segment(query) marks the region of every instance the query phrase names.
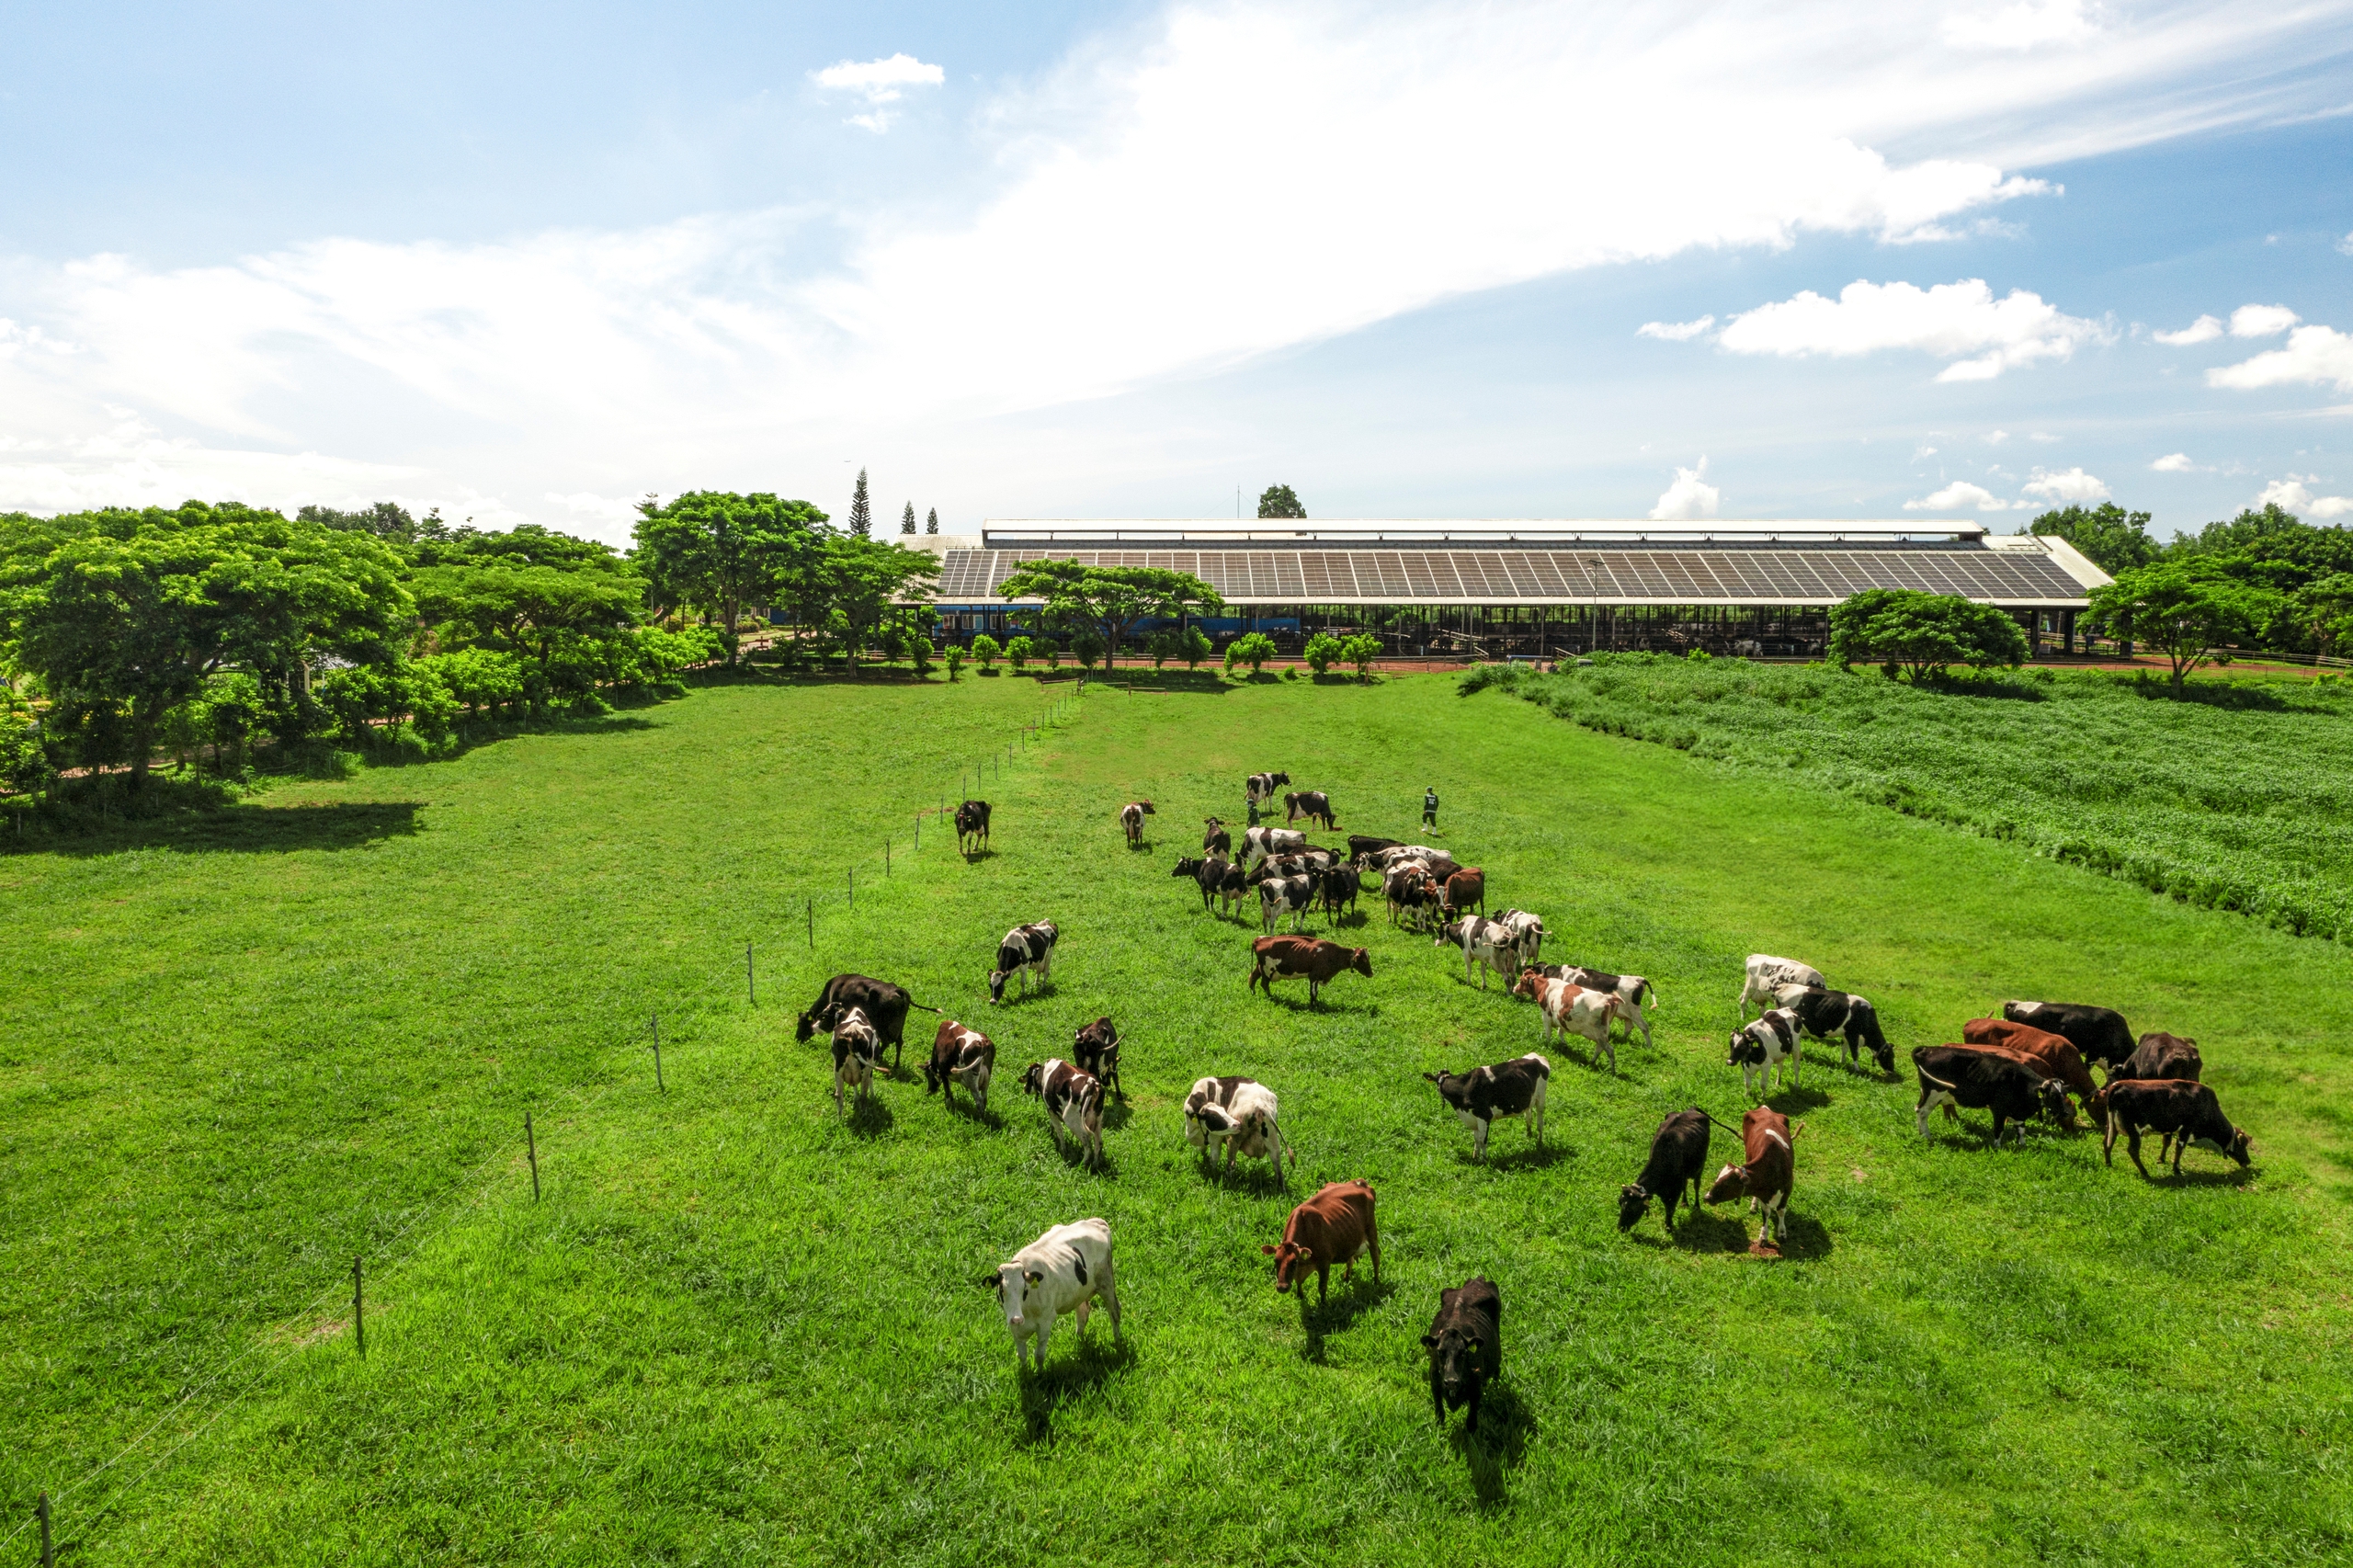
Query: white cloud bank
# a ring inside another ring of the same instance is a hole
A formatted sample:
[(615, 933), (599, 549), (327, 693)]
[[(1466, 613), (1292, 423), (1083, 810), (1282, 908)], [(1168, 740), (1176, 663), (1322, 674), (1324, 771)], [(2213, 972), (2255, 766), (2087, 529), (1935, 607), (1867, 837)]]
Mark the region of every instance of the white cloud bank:
[(1848, 284), (1835, 301), (1811, 290), (1734, 316), (1717, 339), (1723, 347), (1738, 353), (1849, 357), (1893, 349), (1919, 351), (1952, 361), (1935, 378), (1940, 381), (1988, 381), (2008, 369), (2047, 358), (2066, 359), (2078, 345), (2112, 336), (2100, 323), (2066, 315), (2034, 293), (2016, 289), (1999, 301), (1982, 278), (1921, 289), (1905, 281), (1877, 285), (1861, 279)]
[(1944, 42), (1954, 48), (2021, 52), (2050, 45), (2074, 45), (2088, 41), (2100, 31), (2082, 0), (2024, 0), (1995, 9), (1957, 12), (1945, 17), (1940, 29)]
[(2150, 465), (2151, 471), (2158, 472), (2200, 472), (2199, 466), (2192, 461), (2186, 452), (2176, 452), (2156, 458)]
[(2319, 477), (2315, 475), (2296, 475), (2291, 473), (2286, 479), (2271, 482), (2249, 505), (2258, 508), (2274, 504), (2299, 516), (2326, 519), (2353, 514), (2353, 497), (2314, 494), (2308, 486)]
[(2171, 332), (2155, 332), (2152, 335), (2157, 343), (2175, 347), (2188, 347), (2212, 341), (2223, 335), (2224, 326), (2221, 320), (2211, 314), (2202, 314), (2188, 327)]
[(2240, 307), (2233, 312), (2230, 323), (2230, 333), (2234, 337), (2250, 338), (2275, 335), (2297, 324), (2301, 318), (2295, 312), (2284, 306), (2249, 304)]
[(2248, 391), (2281, 385), (2332, 383), (2340, 391), (2353, 390), (2353, 337), (2324, 324), (2296, 326), (2284, 347), (2268, 351), (2236, 364), (2207, 370), (2208, 385)]
[(1717, 517), (1722, 496), (1720, 488), (1704, 482), (1708, 460), (1703, 454), (1696, 468), (1677, 468), (1675, 478), (1647, 515), (1653, 520), (1688, 521)]
[(1973, 509), (1984, 512), (2011, 509), (2013, 503), (1996, 496), (1984, 487), (1970, 482), (1956, 481), (1925, 497), (1905, 501), (1903, 505), (1904, 510), (1926, 511), (1949, 511)]
[(1681, 323), (1648, 322), (1637, 328), (1637, 335), (1665, 341), (1677, 342), (1688, 341), (1701, 335), (1713, 326), (1716, 319), (1711, 313), (1694, 320)]
[(2021, 487), (2023, 494), (2052, 502), (2073, 504), (2107, 499), (2111, 494), (2108, 485), (2078, 466), (2061, 473), (2038, 467), (2033, 472), (2032, 478)]
[(901, 100), (907, 86), (940, 86), (945, 81), (944, 68), (902, 52), (863, 62), (844, 61), (810, 74), (821, 89), (858, 92), (870, 107), (869, 112), (850, 117), (848, 123), (880, 133), (886, 131), (896, 115), (883, 107)]

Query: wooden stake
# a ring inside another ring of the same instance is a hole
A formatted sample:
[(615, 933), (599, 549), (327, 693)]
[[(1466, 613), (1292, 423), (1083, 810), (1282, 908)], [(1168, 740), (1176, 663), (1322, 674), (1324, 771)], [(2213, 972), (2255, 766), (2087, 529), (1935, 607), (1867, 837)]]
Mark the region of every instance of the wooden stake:
[(354, 1315), (355, 1339), (358, 1354), (364, 1358), (365, 1352), (363, 1269), (361, 1257), (356, 1256), (353, 1269), (354, 1290)]
[(666, 1093), (663, 1076), (658, 1023), (658, 1013), (651, 1016), (654, 1060), (657, 1077), (657, 1093)]
[(40, 1528), (40, 1562), (43, 1568), (53, 1568), (54, 1558), (51, 1538), (51, 1507), (46, 1492), (42, 1491), (39, 1495), (35, 1510)]
[(753, 1007), (756, 1008), (756, 992), (753, 946), (747, 942), (746, 950), (747, 1003)]
[(540, 1181), (536, 1158), (535, 1137), (530, 1112), (527, 1109), (525, 1120), (527, 1139), (527, 1150), (532, 1180), (535, 1204), (540, 1198)]

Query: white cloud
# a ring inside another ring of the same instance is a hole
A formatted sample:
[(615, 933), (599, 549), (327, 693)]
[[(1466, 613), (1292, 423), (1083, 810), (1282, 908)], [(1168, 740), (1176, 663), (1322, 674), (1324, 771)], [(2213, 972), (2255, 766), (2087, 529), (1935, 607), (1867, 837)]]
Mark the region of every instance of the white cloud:
[(2040, 431), (2030, 432), (2028, 439), (2040, 444), (2054, 444), (2062, 438), (2056, 434)]
[(1916, 448), (1913, 455), (1913, 460), (1916, 462), (1937, 454), (1938, 449), (1933, 446), (1923, 444)]
[(2048, 44), (2083, 43), (2099, 32), (2082, 0), (2022, 0), (1994, 10), (1953, 13), (1945, 18), (1940, 31), (1944, 41), (1952, 48), (2022, 52)]
[(1652, 520), (1696, 520), (1717, 516), (1721, 498), (1720, 488), (1704, 482), (1708, 460), (1703, 454), (1696, 468), (1677, 468), (1675, 478), (1648, 514)]
[(2065, 315), (2031, 292), (2017, 290), (1997, 301), (1981, 278), (1922, 289), (1904, 281), (1881, 285), (1860, 280), (1848, 284), (1835, 301), (1811, 290), (1737, 315), (1725, 327), (1718, 342), (1735, 352), (1800, 357), (1817, 354), (1849, 357), (1887, 349), (1915, 349), (1951, 360), (1936, 379), (1941, 381), (1989, 380), (2005, 369), (2045, 358), (2066, 359), (2080, 343), (2106, 340), (2102, 324)]
[(2159, 472), (2200, 472), (2199, 468), (2183, 451), (2162, 456), (2150, 464), (2152, 471)]
[(2185, 347), (2211, 341), (2222, 335), (2224, 324), (2212, 314), (2202, 314), (2188, 327), (2171, 332), (2156, 332), (2152, 335), (2156, 342), (2169, 346)]
[(2344, 238), (2337, 242), (2336, 248), (2339, 253), (2353, 257), (2353, 233), (2348, 233)]
[(907, 86), (941, 85), (945, 80), (943, 68), (902, 52), (867, 62), (841, 62), (811, 74), (813, 80), (822, 88), (859, 93), (870, 107), (868, 112), (850, 117), (847, 123), (879, 133), (885, 131), (895, 118), (895, 112), (878, 107), (900, 101)]
[(1988, 433), (1984, 437), (1987, 444), (1998, 446), (2009, 438), (2009, 433), (2000, 429), (1995, 429)]
[(2255, 508), (2276, 503), (2284, 509), (2306, 517), (2331, 518), (2353, 513), (2353, 497), (2313, 495), (2307, 483), (2313, 476), (2290, 476), (2287, 479), (2270, 482), (2251, 504)]
[(2055, 502), (2079, 503), (2108, 498), (2111, 493), (2108, 485), (2078, 466), (2061, 473), (2039, 467), (2034, 470), (2032, 478), (2021, 487), (2025, 494)]
[(543, 495), (544, 502), (563, 507), (573, 517), (627, 528), (634, 523), (638, 516), (636, 498), (614, 498), (585, 492), (565, 494), (550, 491)]
[(2230, 323), (2230, 331), (2233, 336), (2245, 338), (2275, 335), (2295, 325), (2301, 319), (2296, 312), (2283, 306), (2249, 304), (2234, 311)]
[(1951, 511), (1973, 508), (1982, 512), (2010, 509), (2013, 504), (1996, 496), (1982, 486), (1969, 482), (1957, 481), (1925, 497), (1903, 502), (1903, 509), (1919, 511)]
[(1678, 342), (1688, 341), (1703, 334), (1714, 324), (1716, 319), (1711, 313), (1691, 321), (1680, 323), (1648, 322), (1637, 328), (1637, 335), (1666, 341)]
[(2332, 381), (2338, 390), (2353, 390), (2353, 337), (2322, 324), (2296, 326), (2284, 347), (2267, 351), (2237, 364), (2208, 369), (2206, 379), (2211, 386), (2246, 390), (2295, 383), (2311, 384)]

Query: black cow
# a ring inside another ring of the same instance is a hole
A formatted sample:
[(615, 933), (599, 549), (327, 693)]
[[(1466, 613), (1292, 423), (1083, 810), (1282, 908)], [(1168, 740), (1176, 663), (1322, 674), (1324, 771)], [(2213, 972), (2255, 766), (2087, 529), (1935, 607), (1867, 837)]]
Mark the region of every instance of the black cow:
[(1441, 1290), (1438, 1311), (1422, 1342), (1428, 1353), (1428, 1376), (1438, 1424), (1443, 1428), (1449, 1410), (1468, 1407), (1467, 1429), (1477, 1433), (1479, 1403), (1485, 1385), (1499, 1376), (1501, 1358), (1500, 1331), (1501, 1301), (1496, 1287), (1482, 1276), (1473, 1276), (1459, 1288)]
[(2137, 1048), (2121, 1068), (2111, 1070), (2110, 1079), (2201, 1081), (2203, 1062), (2194, 1040), (2177, 1037), (2165, 1032), (2154, 1032), (2142, 1036)]
[[(2127, 1136), (2130, 1155), (2145, 1178), (2149, 1176), (2139, 1153), (2143, 1129), (2159, 1131), (2171, 1145), (2173, 1173), (2178, 1176), (2181, 1156), (2193, 1141), (2234, 1161), (2243, 1168), (2250, 1164), (2254, 1147), (2249, 1135), (2228, 1121), (2211, 1085), (2182, 1080), (2124, 1080), (2106, 1085), (2100, 1095), (2108, 1117), (2103, 1142), (2104, 1160), (2112, 1165), (2112, 1147), (2120, 1130)], [(2165, 1146), (2161, 1144), (2160, 1164), (2165, 1162)]]
[(1928, 1138), (1927, 1118), (1938, 1104), (1992, 1110), (1994, 1141), (1997, 1145), (2007, 1122), (2018, 1122), (2018, 1142), (2023, 1142), (2024, 1124), (2040, 1111), (2058, 1123), (2066, 1119), (2065, 1090), (2059, 1081), (2044, 1078), (2019, 1062), (1986, 1050), (1961, 1045), (1916, 1047), (1912, 1053), (1921, 1092), (1915, 1117), (1923, 1139)]
[(1475, 1069), (1467, 1074), (1423, 1074), (1424, 1078), (1437, 1086), (1443, 1100), (1474, 1134), (1474, 1159), (1483, 1160), (1490, 1129), (1495, 1120), (1519, 1116), (1527, 1117), (1534, 1141), (1540, 1146), (1544, 1107), (1550, 1074), (1550, 1062), (1540, 1054), (1529, 1053), (1511, 1061)]
[(1364, 835), (1349, 835), (1347, 840), (1351, 863), (1361, 865), (1364, 857), (1381, 850), (1405, 846), (1403, 841)]
[(1119, 1072), (1120, 1042), (1115, 1027), (1108, 1017), (1098, 1017), (1094, 1022), (1074, 1032), (1074, 1059), (1080, 1068), (1096, 1077), (1107, 1093), (1118, 1092), (1124, 1097)]
[(1286, 823), (1293, 822), (1302, 817), (1320, 824), (1326, 829), (1336, 829), (1336, 824), (1331, 810), (1327, 794), (1323, 791), (1294, 791), (1285, 793)]
[(1231, 868), (1223, 858), (1213, 855), (1206, 858), (1179, 858), (1172, 871), (1172, 877), (1193, 880), (1197, 884), (1205, 910), (1211, 909)]
[(892, 1049), (893, 1073), (897, 1070), (907, 1013), (912, 1006), (936, 1013), (938, 1009), (913, 1003), (909, 993), (903, 987), (858, 974), (844, 973), (830, 978), (815, 1003), (798, 1017), (795, 1040), (807, 1042), (818, 1028), (831, 1032), (852, 1007), (861, 1010), (877, 1031), (880, 1047)]
[(2028, 1001), (2005, 1001), (2003, 1017), (2058, 1035), (2075, 1044), (2084, 1061), (2109, 1070), (2130, 1059), (2138, 1043), (2122, 1016), (2113, 1009), (2087, 1005)]
[(1336, 865), (1323, 874), (1318, 892), (1322, 906), (1328, 915), (1336, 919), (1344, 904), (1353, 910), (1360, 887), (1360, 874), (1351, 866)]
[(1220, 818), (1212, 816), (1205, 819), (1205, 831), (1203, 844), (1204, 856), (1231, 856), (1233, 837)]
[(1020, 926), (1009, 930), (1001, 939), (988, 983), (993, 1003), (1001, 1003), (1006, 982), (1017, 974), (1022, 977), (1022, 993), (1027, 994), (1029, 975), (1034, 973), (1040, 991), (1049, 982), (1054, 948), (1058, 938), (1058, 927), (1051, 920)]
[(1842, 1037), (1849, 1064), (1859, 1062), (1860, 1051), (1867, 1049), (1882, 1073), (1894, 1072), (1894, 1051), (1883, 1033), (1871, 1003), (1859, 995), (1819, 987), (1789, 985), (1776, 988), (1778, 1005), (1793, 1012), (1805, 1035), (1821, 1040)]
[(960, 804), (955, 814), (960, 851), (968, 853), (986, 846), (989, 835), (991, 810), (990, 804), (984, 801), (968, 800)]
[(1688, 1185), (1692, 1208), (1696, 1212), (1701, 1191), (1711, 1132), (1710, 1118), (1701, 1108), (1694, 1107), (1666, 1116), (1654, 1134), (1647, 1163), (1635, 1181), (1621, 1187), (1619, 1228), (1622, 1233), (1630, 1230), (1643, 1215), (1652, 1198), (1662, 1199), (1665, 1226), (1672, 1233), (1676, 1208)]

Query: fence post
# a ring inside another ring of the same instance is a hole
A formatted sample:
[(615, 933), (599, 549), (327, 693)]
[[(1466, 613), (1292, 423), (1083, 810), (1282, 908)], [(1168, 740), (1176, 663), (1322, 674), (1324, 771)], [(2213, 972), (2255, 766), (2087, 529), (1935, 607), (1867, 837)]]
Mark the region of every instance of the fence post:
[(892, 846), (890, 837), (886, 835), (885, 848), (885, 861), (886, 878), (891, 874), (891, 853)]
[(651, 1017), (654, 1059), (657, 1076), (657, 1093), (666, 1093), (663, 1076), (658, 1023), (658, 1014), (653, 1014)]
[(920, 853), (920, 812), (915, 814), (914, 824), (914, 846), (915, 852)]
[(535, 1204), (540, 1199), (540, 1180), (536, 1160), (535, 1137), (530, 1112), (527, 1109), (525, 1120), (527, 1139), (527, 1150), (533, 1186)]
[(807, 901), (808, 938), (810, 950), (813, 952), (813, 896)]
[(45, 1490), (39, 1494), (35, 1511), (39, 1524), (40, 1558), (42, 1568), (53, 1568), (54, 1562), (51, 1537), (51, 1507)]
[(855, 891), (854, 881), (854, 867), (847, 871), (847, 900), (848, 907), (854, 910)]
[(756, 977), (753, 945), (746, 943), (746, 965), (747, 1002), (750, 1006), (756, 1008)]
[(363, 1267), (361, 1257), (356, 1256), (352, 1272), (354, 1283), (354, 1312), (355, 1339), (358, 1354), (364, 1358), (365, 1354)]

